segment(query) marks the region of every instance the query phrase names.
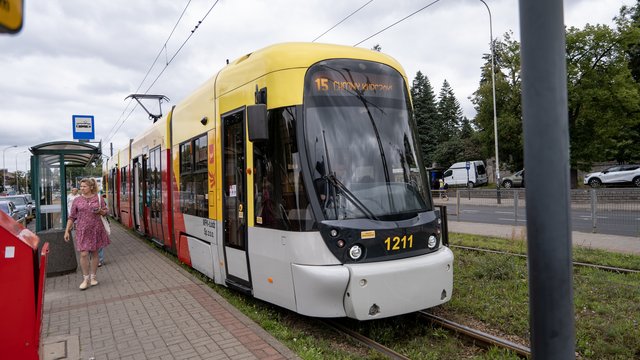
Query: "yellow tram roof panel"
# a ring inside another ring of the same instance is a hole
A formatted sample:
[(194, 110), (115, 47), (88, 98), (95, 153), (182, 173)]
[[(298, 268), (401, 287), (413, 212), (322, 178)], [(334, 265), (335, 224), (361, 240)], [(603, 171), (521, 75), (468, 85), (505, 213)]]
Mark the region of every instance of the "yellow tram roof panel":
[(230, 89), (225, 86), (225, 78), (230, 78), (237, 85), (252, 81), (266, 74), (285, 69), (298, 68), (307, 68), (321, 60), (346, 58), (368, 60), (387, 64), (396, 69), (406, 78), (404, 70), (400, 64), (392, 57), (381, 52), (350, 46), (315, 43), (292, 42), (288, 43), (275, 44), (242, 56), (231, 62), (228, 66), (221, 70), (218, 79), (218, 90), (224, 93), (224, 88)]

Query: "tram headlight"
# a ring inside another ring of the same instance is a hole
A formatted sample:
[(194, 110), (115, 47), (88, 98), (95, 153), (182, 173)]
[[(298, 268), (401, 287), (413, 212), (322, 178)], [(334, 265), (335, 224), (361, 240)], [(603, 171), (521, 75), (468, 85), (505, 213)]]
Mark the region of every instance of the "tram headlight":
[(330, 232), (330, 236), (333, 237), (337, 237), (338, 235), (338, 230), (336, 229), (331, 229)]
[(363, 252), (362, 247), (359, 245), (353, 245), (349, 250), (349, 256), (350, 256), (352, 260), (357, 260), (362, 256)]
[(433, 249), (437, 244), (437, 239), (434, 235), (430, 235), (428, 239), (428, 244), (427, 244), (429, 249)]

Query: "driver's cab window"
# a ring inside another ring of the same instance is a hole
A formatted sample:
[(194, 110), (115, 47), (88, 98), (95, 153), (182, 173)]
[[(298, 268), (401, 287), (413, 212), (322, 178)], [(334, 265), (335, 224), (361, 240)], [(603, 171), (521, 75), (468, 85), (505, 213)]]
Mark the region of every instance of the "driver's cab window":
[(254, 183), (254, 192), (255, 226), (292, 231), (304, 231), (313, 229), (314, 224), (302, 177), (299, 153), (297, 147), (295, 110), (294, 106), (269, 110), (268, 116), (269, 142), (254, 144), (254, 166), (255, 170)]

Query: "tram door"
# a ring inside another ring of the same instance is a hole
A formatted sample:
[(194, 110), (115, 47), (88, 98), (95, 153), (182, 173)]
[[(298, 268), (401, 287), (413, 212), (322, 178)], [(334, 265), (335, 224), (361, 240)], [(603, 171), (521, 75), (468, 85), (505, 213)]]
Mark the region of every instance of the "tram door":
[(144, 189), (143, 182), (144, 178), (142, 175), (142, 156), (134, 159), (133, 162), (133, 177), (132, 181), (133, 187), (133, 209), (132, 209), (134, 229), (140, 232), (144, 232), (143, 219), (144, 219), (143, 204)]
[(115, 218), (119, 219), (119, 213), (117, 204), (119, 189), (119, 182), (117, 178), (119, 174), (117, 167), (110, 170), (109, 177), (108, 182), (109, 180), (108, 189), (108, 199), (109, 211), (111, 215)]
[[(152, 238), (160, 241), (164, 238), (162, 230), (162, 218), (161, 214), (162, 206), (161, 175), (160, 167), (161, 159), (161, 155), (160, 145), (155, 148), (150, 150), (148, 158), (145, 156), (145, 201), (147, 209), (147, 217), (145, 217), (145, 225), (148, 225), (147, 232)], [(147, 223), (147, 218), (149, 219)]]
[(244, 123), (245, 111), (241, 110), (222, 116), (223, 134), (223, 142), (222, 146), (224, 150), (222, 162), (223, 180), (223, 232), (227, 278), (227, 284), (245, 291), (251, 291), (251, 280), (249, 274), (249, 266), (246, 247), (247, 227), (247, 217), (246, 172)]

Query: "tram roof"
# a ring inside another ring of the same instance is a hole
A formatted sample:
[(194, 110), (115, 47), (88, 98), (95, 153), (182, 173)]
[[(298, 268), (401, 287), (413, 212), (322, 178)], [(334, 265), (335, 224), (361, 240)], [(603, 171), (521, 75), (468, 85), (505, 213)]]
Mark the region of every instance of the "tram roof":
[(218, 95), (233, 89), (237, 86), (250, 82), (263, 75), (286, 69), (301, 68), (307, 68), (320, 61), (330, 59), (355, 59), (366, 60), (388, 64), (406, 77), (403, 67), (392, 56), (376, 51), (350, 46), (318, 43), (288, 42), (271, 45), (242, 56), (231, 62), (219, 72), (219, 76), (214, 76), (208, 82), (213, 82), (217, 77)]
[(57, 142), (50, 142), (37, 145), (30, 148), (31, 153), (35, 156), (38, 156), (40, 160), (45, 162), (46, 164), (53, 165), (60, 163), (60, 157), (62, 154), (65, 166), (75, 166), (82, 167), (88, 165), (101, 155), (101, 148), (88, 143), (69, 141), (61, 141)]
[(395, 59), (388, 55), (380, 52), (358, 47), (339, 45), (318, 43), (290, 42), (287, 43), (280, 43), (271, 45), (242, 56), (230, 63), (230, 65), (237, 65), (248, 60), (259, 61), (275, 70), (293, 67), (307, 67), (319, 61), (334, 58), (354, 58), (381, 62), (389, 64), (399, 70), (403, 69)]

